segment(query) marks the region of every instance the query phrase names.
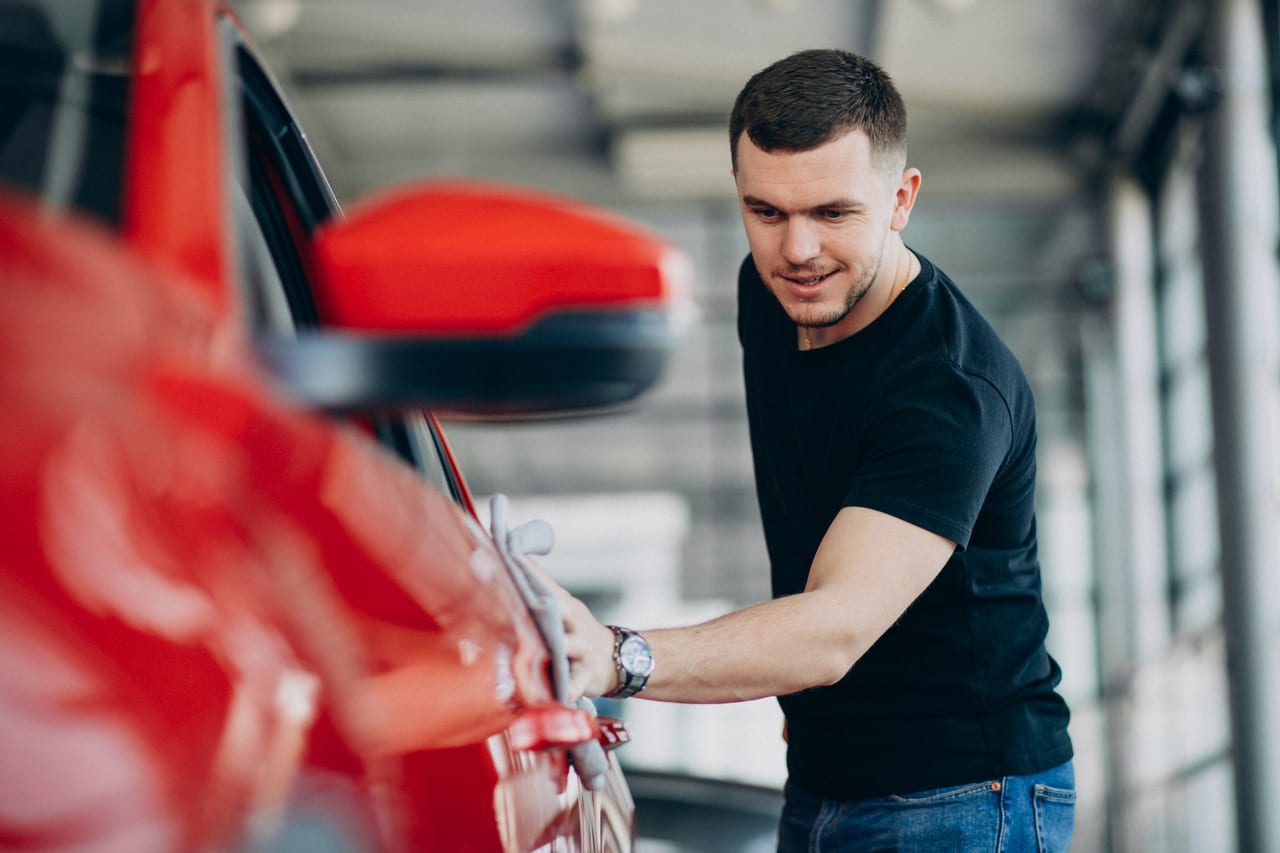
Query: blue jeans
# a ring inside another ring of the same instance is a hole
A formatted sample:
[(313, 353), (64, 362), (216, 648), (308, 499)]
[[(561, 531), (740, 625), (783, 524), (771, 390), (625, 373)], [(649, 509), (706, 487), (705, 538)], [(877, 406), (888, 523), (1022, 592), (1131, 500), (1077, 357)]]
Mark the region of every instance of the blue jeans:
[(1069, 761), (1055, 768), (1026, 776), (1006, 776), (982, 782), (857, 801), (824, 800), (805, 793), (788, 782), (779, 830), (778, 853), (812, 853), (902, 851), (925, 851), (929, 853), (1065, 853), (1068, 849), (1074, 823), (1075, 790), (1073, 764)]

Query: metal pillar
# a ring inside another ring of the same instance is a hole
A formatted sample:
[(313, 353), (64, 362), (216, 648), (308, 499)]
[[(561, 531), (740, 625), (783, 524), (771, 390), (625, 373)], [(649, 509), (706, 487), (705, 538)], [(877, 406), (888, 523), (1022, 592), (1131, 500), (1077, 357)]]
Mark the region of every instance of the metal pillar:
[(1114, 293), (1109, 315), (1115, 342), (1121, 462), (1118, 472), (1125, 497), (1119, 518), (1123, 546), (1122, 569), (1128, 588), (1124, 617), (1129, 631), (1128, 667), (1158, 658), (1169, 642), (1170, 624), (1167, 597), (1167, 543), (1162, 502), (1163, 477), (1156, 306), (1153, 285), (1155, 270), (1152, 212), (1148, 196), (1134, 179), (1115, 173), (1109, 182), (1107, 211), (1109, 250), (1114, 272)]
[(1277, 605), (1280, 563), (1275, 534), (1277, 515), (1273, 410), (1279, 391), (1275, 349), (1279, 320), (1275, 304), (1278, 281), (1276, 256), (1278, 199), (1274, 155), (1266, 125), (1269, 102), (1259, 0), (1217, 0), (1207, 4), (1206, 59), (1220, 74), (1223, 95), (1207, 119), (1200, 189), (1200, 214), (1219, 508), (1224, 622), (1230, 692), (1238, 850), (1280, 853), (1280, 718), (1276, 640), (1280, 625)]

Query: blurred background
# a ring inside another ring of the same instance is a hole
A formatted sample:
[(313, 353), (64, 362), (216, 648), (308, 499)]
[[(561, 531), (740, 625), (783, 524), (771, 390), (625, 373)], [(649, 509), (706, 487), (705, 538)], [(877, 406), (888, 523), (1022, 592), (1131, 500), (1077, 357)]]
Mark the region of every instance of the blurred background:
[[(601, 419), (506, 426), (451, 424), (448, 432), (475, 494), (509, 493), (516, 519), (547, 518), (560, 540), (547, 565), (604, 617), (643, 627), (687, 623), (768, 598), (768, 570), (751, 476), (735, 326), (735, 270), (746, 252), (729, 166), (726, 121), (733, 97), (750, 73), (799, 48), (840, 47), (870, 56), (893, 75), (908, 105), (910, 160), (925, 176), (906, 242), (944, 268), (1003, 334), (1029, 374), (1039, 405), (1039, 519), (1050, 650), (1063, 666), (1080, 790), (1075, 851), (1212, 851), (1280, 849), (1280, 560), (1277, 555), (1277, 221), (1276, 116), (1280, 35), (1276, 0), (363, 0), (240, 0), (234, 3), (274, 68), (341, 200), (416, 176), (461, 175), (518, 182), (580, 197), (641, 221), (691, 254), (699, 316), (662, 387), (632, 410)], [(640, 800), (723, 804), (731, 791), (770, 810), (784, 775), (780, 712), (772, 700), (735, 706), (685, 707), (630, 701), (624, 710), (635, 740), (621, 752)], [(681, 818), (648, 820), (649, 850), (697, 848), (663, 833)], [(705, 849), (771, 849), (771, 839), (724, 841)]]

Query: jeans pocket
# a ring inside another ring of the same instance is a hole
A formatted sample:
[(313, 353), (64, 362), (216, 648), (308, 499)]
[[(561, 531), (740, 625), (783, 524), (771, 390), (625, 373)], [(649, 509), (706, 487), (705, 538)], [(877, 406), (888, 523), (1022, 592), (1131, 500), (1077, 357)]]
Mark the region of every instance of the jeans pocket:
[(884, 797), (862, 802), (856, 816), (863, 822), (856, 832), (847, 833), (848, 844), (838, 849), (927, 851), (990, 851), (997, 849), (1001, 824), (1001, 783), (994, 781), (971, 783)]
[(1074, 790), (1058, 788), (1042, 784), (1034, 784), (1032, 790), (1035, 825), (1038, 853), (1066, 853), (1069, 847), (1073, 829), (1076, 795)]
[(901, 795), (890, 795), (882, 799), (883, 803), (902, 805), (926, 805), (932, 803), (943, 803), (976, 795), (1000, 790), (999, 782), (992, 781), (973, 783), (927, 790)]

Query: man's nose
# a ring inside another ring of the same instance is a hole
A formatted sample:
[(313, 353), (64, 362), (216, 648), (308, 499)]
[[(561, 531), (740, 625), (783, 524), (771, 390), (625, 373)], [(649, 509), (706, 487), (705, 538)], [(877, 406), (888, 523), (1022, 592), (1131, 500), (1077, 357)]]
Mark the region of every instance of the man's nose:
[(796, 216), (787, 221), (783, 235), (782, 256), (789, 263), (797, 266), (806, 264), (817, 258), (821, 253), (821, 242), (814, 226), (803, 217)]

